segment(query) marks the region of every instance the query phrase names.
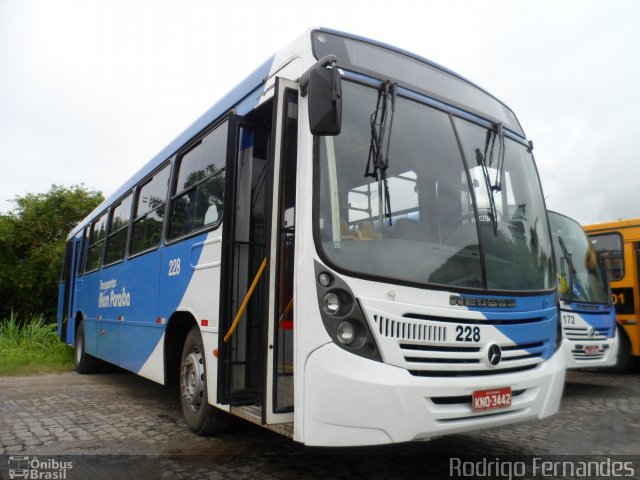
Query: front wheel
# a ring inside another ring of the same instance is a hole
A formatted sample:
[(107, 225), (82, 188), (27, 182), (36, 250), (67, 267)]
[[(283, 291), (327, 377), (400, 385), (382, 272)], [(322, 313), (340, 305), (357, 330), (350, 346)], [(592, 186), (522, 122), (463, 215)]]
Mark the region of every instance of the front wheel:
[(198, 327), (194, 326), (188, 334), (185, 341), (181, 358), (180, 375), (180, 390), (183, 415), (190, 430), (199, 435), (208, 435), (221, 433), (227, 430), (230, 420), (229, 414), (209, 404), (207, 390), (206, 363), (202, 338)]

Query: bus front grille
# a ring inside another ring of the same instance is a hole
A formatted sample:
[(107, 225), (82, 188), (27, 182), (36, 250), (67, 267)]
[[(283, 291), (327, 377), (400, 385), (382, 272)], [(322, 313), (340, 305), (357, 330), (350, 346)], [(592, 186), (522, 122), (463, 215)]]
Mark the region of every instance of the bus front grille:
[(589, 340), (606, 340), (609, 333), (609, 328), (607, 327), (594, 328), (592, 329), (585, 327), (568, 327), (564, 326), (564, 331), (566, 338), (570, 340), (580, 340), (584, 341)]
[(588, 361), (599, 360), (603, 358), (606, 352), (610, 345), (604, 345), (603, 348), (599, 349), (597, 353), (591, 353), (587, 354), (587, 351), (580, 346), (577, 348), (570, 350), (575, 360), (582, 361)]
[(449, 371), (427, 370), (409, 370), (409, 373), (414, 376), (423, 377), (457, 377), (480, 376), (486, 376), (491, 375), (512, 373), (530, 370), (536, 368), (538, 364), (531, 364), (519, 367), (497, 369), (487, 370), (489, 369), (481, 370)]
[[(450, 396), (430, 397), (430, 399), (434, 404), (439, 405), (468, 405), (472, 403), (472, 395), (463, 395), (461, 396)], [(512, 390), (512, 398), (518, 397), (527, 391), (525, 389)]]
[(416, 322), (397, 320), (378, 315), (374, 315), (374, 320), (378, 328), (380, 334), (387, 337), (410, 340), (421, 341), (446, 342), (446, 327), (442, 326), (434, 325), (423, 322)]
[(544, 342), (535, 342), (511, 345), (499, 345), (502, 352), (502, 358), (499, 364), (494, 366), (489, 366), (485, 359), (486, 354), (481, 347), (472, 347), (425, 345), (406, 343), (399, 344), (407, 368), (412, 375), (423, 376), (466, 376), (489, 375), (525, 370), (536, 367), (542, 361), (542, 357), (545, 347)]
[[(492, 375), (526, 370), (534, 368), (544, 361), (544, 355), (548, 348), (548, 341), (534, 341), (515, 343), (499, 343), (501, 358), (497, 365), (491, 365), (488, 356), (488, 346), (492, 341), (463, 343), (454, 338), (456, 329), (450, 324), (458, 319), (449, 318), (445, 321), (435, 320), (439, 317), (432, 317), (427, 322), (425, 317), (416, 315), (397, 317), (376, 312), (371, 315), (372, 329), (377, 337), (381, 340), (380, 345), (386, 362), (404, 368), (415, 376), (437, 376), (446, 377)], [(471, 319), (460, 319), (460, 323), (469, 324)]]

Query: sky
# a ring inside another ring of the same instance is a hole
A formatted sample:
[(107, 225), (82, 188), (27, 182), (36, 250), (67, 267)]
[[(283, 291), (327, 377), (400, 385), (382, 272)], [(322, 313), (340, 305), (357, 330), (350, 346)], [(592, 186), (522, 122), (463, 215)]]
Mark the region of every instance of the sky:
[(323, 0), (319, 2), (242, 0), (238, 2), (138, 0), (0, 0), (0, 212), (10, 211), (14, 197), (48, 191), (52, 184), (65, 185), (81, 184), (109, 195), (220, 98), (275, 52), (310, 26), (325, 26), (389, 43), (433, 60), (477, 83), (511, 107), (534, 145), (534, 152), (548, 208), (569, 215), (583, 224), (640, 216), (640, 2), (633, 0), (393, 0)]

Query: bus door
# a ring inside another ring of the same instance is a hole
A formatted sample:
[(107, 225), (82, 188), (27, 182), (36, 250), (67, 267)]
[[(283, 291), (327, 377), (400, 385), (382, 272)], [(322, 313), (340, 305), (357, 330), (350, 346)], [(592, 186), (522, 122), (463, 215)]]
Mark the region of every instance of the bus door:
[(297, 83), (277, 78), (276, 89), (276, 100), (273, 121), (276, 133), (273, 138), (274, 185), (273, 190), (270, 277), (271, 293), (269, 318), (266, 381), (263, 418), (266, 424), (287, 423), (293, 422), (294, 388), (294, 260), (296, 229), (296, 211), (295, 207), (297, 170), (298, 108), (298, 90)]
[[(268, 424), (293, 422), (293, 370), (295, 207), (297, 170), (297, 109), (298, 91), (296, 83), (277, 79), (273, 103), (262, 107), (262, 112), (250, 118), (231, 117), (229, 153), (227, 160), (225, 202), (223, 221), (223, 247), (221, 289), (218, 376), (218, 403), (234, 405), (261, 405), (262, 422)], [(238, 316), (244, 302), (247, 308)], [(231, 325), (238, 320), (235, 332)], [(253, 285), (253, 294), (247, 296)]]
[(60, 339), (64, 342), (66, 342), (66, 335), (68, 319), (69, 302), (72, 289), (72, 283), (70, 278), (70, 274), (72, 269), (71, 260), (73, 249), (73, 240), (68, 240), (66, 244), (60, 282), (58, 302), (58, 313), (57, 317), (58, 327), (58, 332)]
[(60, 292), (62, 296), (59, 300), (58, 317), (59, 331), (59, 335), (62, 342), (67, 342), (67, 336), (68, 324), (73, 314), (74, 287), (76, 278), (76, 270), (75, 266), (79, 255), (82, 236), (80, 234), (73, 239), (67, 241), (65, 249), (63, 268), (61, 278)]
[(223, 212), (223, 223), (218, 362), (218, 403), (232, 405), (262, 405), (265, 367), (265, 336), (268, 318), (268, 251), (271, 187), (270, 130), (266, 122), (232, 115), (229, 122), (229, 139), (226, 169), (225, 202)]

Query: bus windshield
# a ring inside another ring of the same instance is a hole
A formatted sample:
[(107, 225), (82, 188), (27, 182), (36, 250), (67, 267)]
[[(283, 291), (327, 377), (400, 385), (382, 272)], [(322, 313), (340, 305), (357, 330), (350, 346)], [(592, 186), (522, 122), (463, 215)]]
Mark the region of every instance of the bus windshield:
[(549, 211), (549, 220), (551, 229), (558, 272), (558, 281), (559, 293), (561, 300), (607, 304), (609, 299), (607, 282), (599, 264), (597, 254), (580, 225), (572, 219)]
[[(496, 140), (494, 131), (400, 95), (396, 99), (392, 130), (387, 140), (389, 148), (386, 188), (381, 188), (377, 179), (365, 176), (371, 141), (371, 120), (377, 105), (378, 90), (358, 83), (343, 80), (343, 120), (341, 134), (335, 137), (319, 137), (316, 142), (316, 184), (315, 232), (320, 251), (328, 262), (337, 268), (360, 276), (373, 276), (416, 284), (435, 284), (464, 288), (525, 291), (550, 289), (554, 284), (554, 266), (544, 204), (532, 155), (526, 146), (503, 136)], [(383, 216), (379, 211), (379, 204), (383, 205)], [(384, 202), (379, 202), (380, 195), (384, 195)]]

